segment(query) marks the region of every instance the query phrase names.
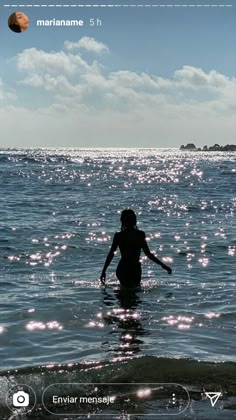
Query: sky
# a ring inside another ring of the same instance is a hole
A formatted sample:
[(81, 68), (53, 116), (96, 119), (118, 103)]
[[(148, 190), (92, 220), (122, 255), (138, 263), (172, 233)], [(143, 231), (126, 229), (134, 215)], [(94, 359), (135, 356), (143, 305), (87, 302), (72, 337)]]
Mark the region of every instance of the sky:
[[(235, 134), (236, 128), (236, 2), (226, 0), (211, 2), (197, 1), (129, 1), (79, 2), (73, 1), (74, 7), (63, 7), (73, 2), (59, 0), (51, 3), (47, 0), (20, 2), (21, 6), (5, 7), (9, 2), (2, 0), (0, 8), (0, 113), (1, 147), (176, 147), (193, 141), (198, 146), (218, 144), (236, 144)], [(9, 30), (7, 23), (9, 15), (19, 10), (27, 15), (30, 21), (28, 30), (19, 34)], [(76, 19), (84, 21), (83, 27), (47, 27), (37, 26), (37, 20)], [(89, 25), (90, 18), (99, 23), (93, 27)], [(233, 5), (229, 7), (209, 7), (212, 5)], [(108, 7), (88, 7), (94, 4)], [(53, 3), (55, 7), (44, 7)]]

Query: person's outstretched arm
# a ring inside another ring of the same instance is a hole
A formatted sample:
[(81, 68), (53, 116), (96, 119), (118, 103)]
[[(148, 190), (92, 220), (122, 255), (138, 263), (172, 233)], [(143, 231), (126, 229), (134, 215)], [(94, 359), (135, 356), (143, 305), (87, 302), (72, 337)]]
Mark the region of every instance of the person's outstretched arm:
[(106, 259), (103, 269), (101, 274), (100, 279), (103, 285), (104, 284), (105, 284), (106, 275), (106, 271), (112, 260), (114, 256), (114, 252), (115, 252), (118, 246), (117, 232), (114, 236), (112, 244), (109, 252)]
[(172, 273), (172, 269), (168, 266), (165, 264), (160, 260), (152, 253), (151, 252), (149, 248), (145, 238), (144, 239), (144, 240), (142, 248), (145, 254), (149, 259), (153, 261), (159, 265), (169, 273), (167, 274), (171, 274)]

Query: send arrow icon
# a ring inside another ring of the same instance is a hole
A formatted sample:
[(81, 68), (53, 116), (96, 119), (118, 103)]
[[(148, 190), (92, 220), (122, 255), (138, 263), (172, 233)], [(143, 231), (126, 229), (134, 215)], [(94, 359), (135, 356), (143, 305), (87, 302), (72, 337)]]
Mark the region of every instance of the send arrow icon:
[(205, 392), (206, 396), (210, 399), (211, 405), (213, 407), (214, 407), (219, 398), (222, 394), (221, 392)]

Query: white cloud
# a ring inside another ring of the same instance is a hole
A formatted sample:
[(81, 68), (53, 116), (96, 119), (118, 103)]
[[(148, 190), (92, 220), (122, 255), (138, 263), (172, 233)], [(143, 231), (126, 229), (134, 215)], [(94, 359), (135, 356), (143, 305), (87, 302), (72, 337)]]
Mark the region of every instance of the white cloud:
[(91, 52), (99, 54), (103, 52), (109, 52), (109, 48), (104, 44), (95, 40), (94, 38), (90, 37), (82, 37), (79, 41), (75, 42), (66, 41), (64, 42), (64, 46), (68, 51), (72, 51), (78, 49), (84, 49), (88, 51), (89, 52)]
[(75, 86), (71, 84), (67, 78), (63, 75), (61, 75), (53, 76), (49, 74), (41, 75), (35, 75), (37, 74), (30, 76), (27, 77), (23, 80), (18, 83), (21, 84), (29, 86), (35, 88), (43, 88), (44, 90), (53, 92), (53, 95), (59, 96), (61, 93), (63, 96), (66, 91), (66, 96), (74, 95), (76, 94), (76, 90)]
[[(174, 72), (174, 77), (178, 82), (182, 82), (186, 85), (187, 84), (197, 88), (202, 87), (225, 88), (230, 81), (230, 78), (213, 70), (208, 73), (204, 72), (201, 68), (197, 68), (190, 66), (183, 66), (183, 68), (178, 70)], [(232, 79), (235, 84), (236, 79)]]
[(89, 70), (89, 65), (78, 55), (67, 54), (63, 51), (57, 52), (46, 52), (42, 50), (38, 50), (35, 48), (31, 48), (25, 50), (17, 56), (17, 66), (19, 70), (27, 72), (36, 73), (42, 73), (48, 72), (53, 74), (64, 73), (70, 75), (74, 73), (79, 71), (83, 72)]
[[(214, 70), (207, 72), (200, 68), (185, 66), (175, 71), (172, 77), (165, 78), (154, 74), (124, 70), (106, 72), (100, 62), (94, 61), (90, 64), (78, 54), (72, 52), (75, 48), (75, 43), (79, 49), (81, 40), (76, 43), (65, 42), (66, 51), (48, 52), (34, 48), (26, 49), (16, 56), (18, 74), (17, 83), (19, 104), (26, 104), (25, 108), (13, 106), (6, 107), (0, 113), (1, 132), (5, 132), (4, 141), (11, 145), (11, 139), (8, 135), (7, 125), (17, 120), (20, 136), (16, 141), (25, 146), (99, 146), (167, 146), (187, 142), (193, 137), (199, 138), (201, 143), (232, 143), (235, 137), (236, 111), (236, 78), (228, 77)], [(0, 82), (0, 98), (6, 98), (10, 91)], [(34, 100), (34, 111), (31, 103), (25, 103), (25, 88)], [(13, 102), (8, 95), (8, 104)]]
[(213, 70), (208, 73), (199, 68), (186, 66), (175, 71), (172, 78), (165, 78), (153, 75), (128, 71), (118, 71), (105, 74), (102, 65), (94, 61), (90, 65), (78, 55), (70, 53), (60, 52), (49, 53), (31, 48), (23, 51), (17, 58), (17, 66), (26, 76), (20, 83), (52, 92), (52, 101), (56, 98), (64, 101), (72, 98), (80, 103), (93, 109), (111, 109), (119, 111), (124, 111), (159, 107), (168, 104), (174, 104), (178, 107), (182, 104), (195, 104), (199, 106), (204, 103), (217, 110), (217, 102), (221, 110), (227, 110), (231, 106), (235, 106), (236, 79), (227, 77)]

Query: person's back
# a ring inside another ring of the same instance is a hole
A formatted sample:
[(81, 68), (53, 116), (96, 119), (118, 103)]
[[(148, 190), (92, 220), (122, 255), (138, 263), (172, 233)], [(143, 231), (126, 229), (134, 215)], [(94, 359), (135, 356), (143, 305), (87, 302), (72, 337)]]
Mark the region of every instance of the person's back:
[(124, 230), (117, 233), (117, 238), (118, 246), (120, 250), (122, 259), (130, 259), (134, 260), (139, 261), (141, 251), (145, 237), (145, 233), (142, 231), (133, 228), (133, 229)]

